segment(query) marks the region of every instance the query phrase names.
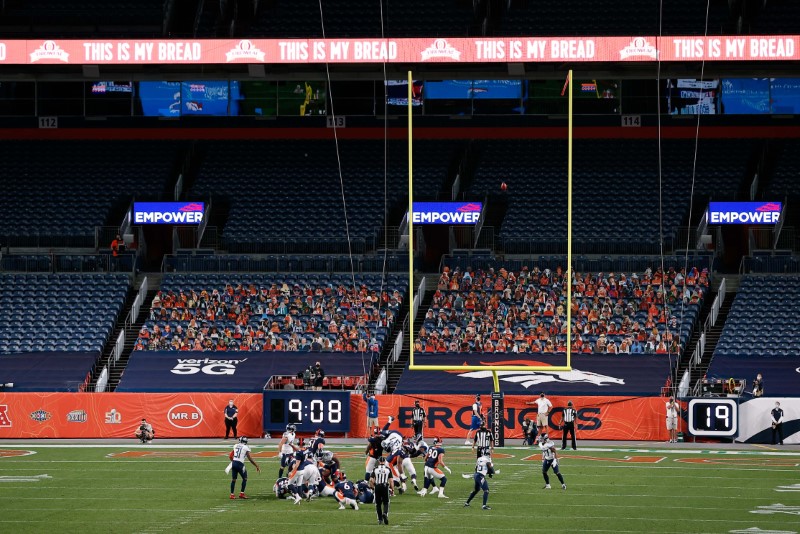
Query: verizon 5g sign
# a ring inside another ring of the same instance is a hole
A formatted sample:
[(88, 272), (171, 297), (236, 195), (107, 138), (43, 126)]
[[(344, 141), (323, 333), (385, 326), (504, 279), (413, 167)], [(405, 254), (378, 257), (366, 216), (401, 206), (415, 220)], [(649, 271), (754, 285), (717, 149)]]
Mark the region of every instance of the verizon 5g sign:
[(191, 375), (199, 373), (210, 375), (234, 375), (236, 371), (237, 366), (247, 361), (247, 358), (239, 360), (235, 359), (215, 359), (206, 358), (202, 359), (178, 359), (176, 364), (170, 372), (178, 375)]
[(781, 202), (709, 202), (708, 220), (709, 224), (776, 224), (779, 220), (782, 208)]

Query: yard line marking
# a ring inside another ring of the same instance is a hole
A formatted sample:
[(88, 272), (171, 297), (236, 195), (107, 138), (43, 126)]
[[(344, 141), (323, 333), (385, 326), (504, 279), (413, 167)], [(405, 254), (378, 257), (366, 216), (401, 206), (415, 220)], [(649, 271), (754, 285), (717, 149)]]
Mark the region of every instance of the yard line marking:
[(42, 474), (38, 475), (32, 475), (24, 476), (26, 475), (12, 476), (0, 476), (0, 483), (8, 483), (21, 482), (25, 483), (34, 482), (39, 482), (45, 479), (50, 479), (54, 478), (46, 474)]

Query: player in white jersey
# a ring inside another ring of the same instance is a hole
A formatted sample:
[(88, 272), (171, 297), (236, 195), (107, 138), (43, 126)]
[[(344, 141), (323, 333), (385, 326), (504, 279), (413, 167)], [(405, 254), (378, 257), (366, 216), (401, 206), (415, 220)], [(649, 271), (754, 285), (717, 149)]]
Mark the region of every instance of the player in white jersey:
[(549, 438), (548, 434), (544, 433), (539, 436), (539, 448), (541, 449), (543, 457), (542, 472), (545, 483), (544, 489), (551, 489), (548, 472), (551, 467), (558, 478), (562, 485), (562, 489), (566, 490), (566, 485), (563, 477), (559, 470), (558, 459), (555, 444)]
[(404, 438), (398, 431), (392, 430), (388, 430), (388, 426), (395, 420), (390, 415), (387, 425), (385, 425), (382, 433), (384, 436), (382, 443), (382, 449), (388, 453), (387, 460), (387, 464), (392, 472), (393, 478), (396, 484), (401, 484), (402, 492), (406, 489), (404, 486), (406, 478), (403, 473), (402, 458), (401, 459)]
[(248, 437), (240, 437), (239, 442), (233, 448), (231, 456), (232, 464), (232, 474), (230, 499), (235, 499), (235, 486), (237, 478), (240, 474), (242, 479), (241, 488), (239, 495), (239, 499), (248, 499), (245, 493), (245, 489), (247, 482), (247, 474), (244, 461), (248, 460), (255, 466), (258, 473), (260, 473), (260, 468), (251, 455), (251, 450), (248, 445)]
[(284, 469), (290, 469), (294, 458), (294, 454), (298, 449), (295, 443), (296, 437), (296, 427), (293, 423), (286, 426), (286, 432), (283, 433), (281, 440), (278, 445), (278, 452), (280, 456), (280, 465), (278, 477), (279, 479), (283, 477)]
[(471, 501), (479, 491), (483, 490), (483, 502), (482, 509), (487, 510), (492, 509), (487, 505), (489, 492), (489, 486), (486, 477), (492, 478), (493, 474), (495, 473), (490, 455), (486, 454), (478, 458), (476, 462), (475, 473), (473, 477), (474, 481), (474, 488), (464, 505), (465, 507), (469, 507)]

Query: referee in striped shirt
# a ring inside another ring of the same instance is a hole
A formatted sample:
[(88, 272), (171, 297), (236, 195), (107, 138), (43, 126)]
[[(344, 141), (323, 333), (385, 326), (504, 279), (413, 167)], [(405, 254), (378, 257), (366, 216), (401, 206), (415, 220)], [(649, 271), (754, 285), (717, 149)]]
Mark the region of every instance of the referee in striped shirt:
[(370, 480), (370, 484), (373, 488), (377, 515), (379, 524), (389, 524), (388, 518), (389, 508), (389, 485), (393, 480), (391, 471), (386, 465), (386, 460), (383, 456), (378, 459), (378, 465), (371, 474)]
[(413, 429), (417, 442), (423, 438), (423, 432), (424, 422), (426, 418), (426, 413), (424, 409), (420, 406), (419, 400), (415, 400), (414, 407), (412, 413), (412, 421)]
[(572, 400), (570, 400), (563, 412), (562, 450), (566, 450), (567, 446), (567, 434), (571, 433), (572, 450), (576, 450), (575, 425), (575, 420), (577, 413), (573, 406)]
[(479, 430), (475, 433), (475, 439), (472, 447), (473, 451), (477, 451), (477, 458), (480, 458), (485, 455), (491, 455), (493, 448), (493, 437), (491, 432), (486, 427), (485, 423), (481, 423)]

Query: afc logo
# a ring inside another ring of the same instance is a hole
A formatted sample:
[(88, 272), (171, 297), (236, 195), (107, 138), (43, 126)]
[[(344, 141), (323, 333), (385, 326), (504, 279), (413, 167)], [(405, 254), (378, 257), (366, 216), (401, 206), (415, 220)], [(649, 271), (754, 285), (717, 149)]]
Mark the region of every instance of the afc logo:
[(13, 426), (12, 422), (8, 416), (8, 405), (0, 405), (0, 427), (11, 427)]

